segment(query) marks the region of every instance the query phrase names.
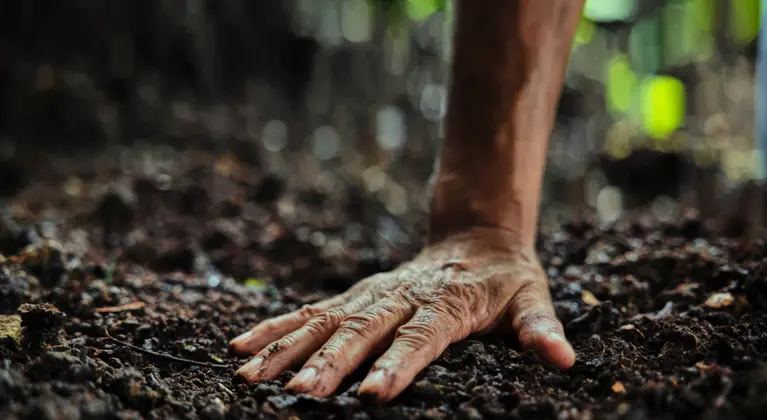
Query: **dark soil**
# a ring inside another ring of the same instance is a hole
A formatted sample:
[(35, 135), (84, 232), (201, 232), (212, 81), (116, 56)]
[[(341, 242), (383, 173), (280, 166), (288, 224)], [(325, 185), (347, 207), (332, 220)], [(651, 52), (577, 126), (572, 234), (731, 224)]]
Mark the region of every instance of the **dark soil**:
[(364, 371), (356, 373), (332, 398), (317, 399), (289, 394), (282, 389), (294, 372), (284, 373), (279, 380), (248, 386), (232, 374), (245, 360), (227, 355), (227, 341), (259, 321), (342, 290), (361, 277), (390, 268), (412, 256), (420, 244), (421, 232), (412, 228), (424, 217), (417, 211), (397, 223), (371, 199), (347, 184), (321, 181), (327, 174), (304, 167), (288, 174), (270, 174), (249, 162), (190, 151), (171, 160), (186, 163), (160, 176), (134, 176), (109, 155), (35, 161), (34, 168), (17, 168), (29, 185), (9, 201), (0, 229), (0, 419), (102, 419), (122, 418), (283, 419), (456, 418), (591, 419), (762, 418), (767, 402), (767, 271), (762, 263), (765, 247), (763, 240), (740, 241), (713, 237), (693, 218), (668, 227), (646, 222), (627, 223), (607, 230), (572, 225), (540, 241), (540, 256), (549, 273), (557, 310), (578, 353), (577, 366), (564, 373), (543, 365), (513, 343), (476, 338), (452, 346), (399, 397), (386, 406), (355, 396)]

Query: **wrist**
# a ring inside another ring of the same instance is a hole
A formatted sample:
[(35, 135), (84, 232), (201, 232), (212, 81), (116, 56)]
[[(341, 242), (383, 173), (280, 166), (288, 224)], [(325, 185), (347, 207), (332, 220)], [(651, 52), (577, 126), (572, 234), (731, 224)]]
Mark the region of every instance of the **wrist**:
[(430, 209), (429, 230), (428, 242), (433, 243), (453, 235), (478, 229), (502, 232), (504, 236), (517, 245), (534, 246), (537, 229), (538, 213), (539, 191), (533, 188), (527, 189), (506, 188), (501, 178), (494, 182), (474, 183), (466, 177), (445, 175), (437, 178), (434, 187)]
[(523, 254), (538, 257), (533, 245), (521, 241), (517, 232), (512, 232), (502, 228), (483, 226), (473, 226), (459, 231), (453, 231), (442, 236), (436, 237), (427, 243), (424, 252), (428, 253), (449, 254), (454, 256), (463, 255), (475, 255), (479, 254), (488, 255), (498, 253), (509, 255), (516, 254)]

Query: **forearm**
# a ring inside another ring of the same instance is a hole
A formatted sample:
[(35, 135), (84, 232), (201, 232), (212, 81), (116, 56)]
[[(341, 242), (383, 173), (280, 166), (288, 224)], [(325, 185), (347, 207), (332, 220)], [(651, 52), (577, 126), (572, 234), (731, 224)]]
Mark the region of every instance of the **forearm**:
[(447, 235), (480, 226), (498, 228), (512, 232), (526, 246), (534, 243), (546, 154), (573, 36), (585, 0), (456, 0), (457, 18), (450, 91), (446, 121), (446, 137), (441, 154), (431, 206), (430, 242), (437, 241)]

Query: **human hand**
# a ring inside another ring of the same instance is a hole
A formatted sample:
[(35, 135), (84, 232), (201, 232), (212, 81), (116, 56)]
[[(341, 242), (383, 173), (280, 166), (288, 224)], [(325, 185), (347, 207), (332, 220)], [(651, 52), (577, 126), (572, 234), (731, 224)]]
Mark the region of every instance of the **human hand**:
[(413, 260), (388, 273), (381, 273), (360, 281), (343, 294), (314, 304), (304, 306), (300, 310), (265, 321), (230, 342), (233, 353), (244, 355), (256, 353), (254, 358), (236, 372), (250, 382), (272, 379), (298, 362), (309, 359), (286, 387), (318, 397), (332, 394), (342, 381), (370, 356), (384, 351), (359, 387), (359, 393), (373, 394), (384, 401), (394, 398), (406, 388), (420, 371), (437, 358), (450, 344), (464, 339), (474, 333), (485, 333), (495, 330), (514, 329), (523, 348), (533, 349), (538, 356), (560, 368), (568, 368), (575, 362), (575, 355), (553, 310), (547, 280), (533, 249), (518, 246), (507, 233), (489, 229), (475, 229), (470, 232), (450, 237), (427, 247)]

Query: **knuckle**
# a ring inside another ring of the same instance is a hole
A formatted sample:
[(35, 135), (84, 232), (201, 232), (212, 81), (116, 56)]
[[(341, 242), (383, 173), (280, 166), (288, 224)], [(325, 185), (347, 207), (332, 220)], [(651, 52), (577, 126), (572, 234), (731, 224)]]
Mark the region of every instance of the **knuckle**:
[(453, 299), (446, 299), (438, 305), (433, 306), (434, 315), (443, 319), (443, 327), (446, 326), (448, 328), (443, 328), (438, 331), (441, 335), (451, 334), (455, 331), (460, 331), (462, 332), (469, 327), (470, 322), (474, 316), (464, 303), (462, 303)]
[(392, 307), (397, 304), (408, 306), (412, 308), (418, 307), (424, 305), (424, 299), (420, 298), (420, 293), (407, 286), (401, 286), (382, 296), (382, 298), (391, 301), (394, 305), (391, 305), (389, 309), (392, 309)]
[(460, 287), (462, 293), (451, 293), (442, 296), (439, 303), (435, 305), (435, 309), (444, 315), (456, 319), (463, 319), (470, 315), (471, 308), (476, 307), (475, 302), (477, 299), (476, 293), (467, 293), (472, 289), (464, 287)]
[(323, 315), (326, 321), (329, 325), (338, 326), (346, 316), (346, 312), (340, 308), (338, 309), (333, 309), (326, 311)]
[(339, 324), (343, 318), (343, 314), (338, 310), (330, 310), (316, 315), (305, 324), (305, 329), (307, 329), (310, 334), (321, 334), (328, 330), (333, 328)]
[(272, 343), (265, 348), (263, 353), (266, 355), (273, 355), (281, 352), (295, 344), (295, 338), (291, 335), (289, 335), (284, 337), (279, 340)]
[(428, 354), (431, 359), (435, 358), (435, 353), (433, 341), (428, 339), (426, 335), (406, 333), (399, 336), (396, 340), (397, 345), (396, 348), (398, 350), (392, 353), (391, 357), (395, 359), (402, 359), (406, 358), (408, 354), (416, 352), (421, 352), (424, 354)]
[(364, 338), (370, 338), (372, 332), (380, 328), (380, 317), (372, 314), (354, 314), (345, 318), (341, 323), (339, 327), (339, 332), (357, 336)]
[(405, 344), (411, 344), (417, 347), (426, 344), (439, 336), (439, 333), (433, 324), (424, 322), (411, 322), (398, 328), (395, 339), (404, 343)]
[(338, 345), (330, 344), (325, 344), (317, 354), (307, 365), (318, 366), (322, 365), (326, 363), (331, 363), (335, 360), (342, 356), (342, 349)]
[(356, 336), (367, 339), (376, 336), (386, 325), (391, 319), (400, 319), (400, 314), (405, 308), (404, 303), (398, 300), (387, 297), (379, 301), (380, 304), (367, 310), (346, 316), (340, 324), (339, 331), (349, 335)]
[(408, 296), (419, 306), (431, 305), (440, 301), (444, 293), (442, 291), (443, 286), (435, 287), (431, 285), (426, 285), (426, 286), (418, 288), (414, 290), (403, 290), (403, 297)]
[(328, 327), (327, 322), (324, 322), (321, 314), (308, 322), (304, 325), (304, 329), (311, 335), (319, 335), (323, 334)]
[(476, 279), (469, 281), (457, 281), (448, 283), (443, 290), (443, 296), (449, 300), (459, 302), (463, 304), (462, 306), (469, 308), (478, 305), (480, 301), (487, 297), (490, 291), (489, 289), (493, 282), (485, 281), (479, 281)]
[(319, 314), (320, 310), (317, 308), (316, 304), (306, 304), (296, 311), (297, 315), (302, 318), (311, 318)]
[(406, 309), (403, 303), (396, 301), (388, 301), (389, 304), (380, 306), (375, 313), (376, 319), (381, 320), (387, 317), (398, 317), (401, 312)]

